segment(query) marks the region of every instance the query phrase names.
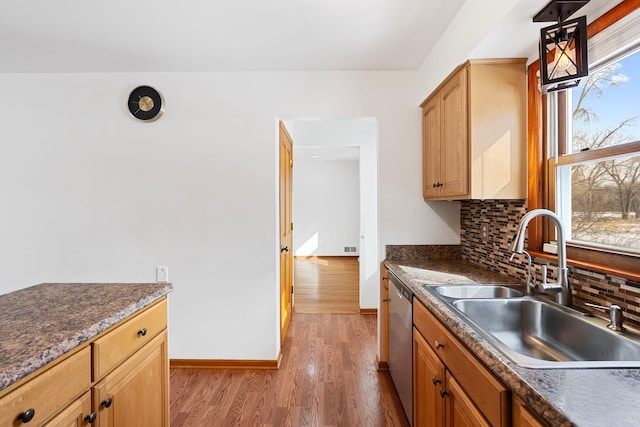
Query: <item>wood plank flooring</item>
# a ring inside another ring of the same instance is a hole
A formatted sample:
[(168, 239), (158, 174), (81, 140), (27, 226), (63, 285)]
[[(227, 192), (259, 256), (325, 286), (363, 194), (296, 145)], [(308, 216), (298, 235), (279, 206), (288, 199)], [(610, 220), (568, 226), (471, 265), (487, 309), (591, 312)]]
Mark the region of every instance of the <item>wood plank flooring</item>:
[(283, 359), (279, 370), (226, 370), (170, 369), (171, 427), (207, 426), (217, 427), (260, 426), (264, 427), (305, 426), (368, 427), (409, 426), (393, 384), (388, 372), (378, 372), (375, 367), (376, 317), (372, 315), (308, 314), (295, 313), (283, 346)]
[(300, 313), (359, 313), (359, 268), (358, 257), (315, 257), (296, 257), (294, 263), (294, 311)]

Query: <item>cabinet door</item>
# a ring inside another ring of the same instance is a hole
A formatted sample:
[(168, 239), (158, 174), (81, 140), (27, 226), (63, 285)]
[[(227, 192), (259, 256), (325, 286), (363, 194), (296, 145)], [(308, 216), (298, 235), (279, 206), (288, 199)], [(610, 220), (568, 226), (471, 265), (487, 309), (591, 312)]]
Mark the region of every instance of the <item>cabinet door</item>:
[(447, 386), (446, 407), (446, 427), (491, 427), (482, 414), (453, 377), (447, 372), (446, 382)]
[(441, 143), (442, 157), (440, 182), (442, 182), (442, 196), (467, 196), (469, 192), (468, 182), (469, 170), (469, 153), (467, 103), (467, 69), (463, 67), (441, 90)]
[(444, 400), (440, 394), (440, 390), (444, 390), (445, 386), (445, 367), (431, 349), (419, 332), (414, 328), (413, 332), (414, 336), (413, 348), (414, 354), (413, 360), (414, 372), (414, 427), (444, 427)]
[(90, 426), (92, 417), (91, 406), (91, 394), (89, 390), (87, 392), (71, 404), (65, 409), (43, 426), (46, 427), (77, 427)]
[(98, 427), (118, 427), (125, 426), (148, 427), (169, 427), (167, 335), (165, 330), (98, 383), (94, 388), (94, 407), (98, 412)]
[(380, 351), (378, 363), (378, 370), (388, 370), (388, 361), (389, 347), (388, 343), (389, 331), (389, 289), (388, 270), (383, 263), (381, 267), (380, 296), (380, 312), (378, 317), (380, 324)]
[(545, 427), (545, 424), (541, 423), (527, 408), (519, 399), (514, 399), (512, 406), (513, 410), (513, 427)]
[(440, 177), (441, 173), (441, 144), (440, 103), (440, 95), (435, 95), (423, 106), (422, 115), (422, 131), (423, 139), (422, 143), (423, 157), (423, 197), (426, 199), (439, 197), (441, 193), (441, 181)]

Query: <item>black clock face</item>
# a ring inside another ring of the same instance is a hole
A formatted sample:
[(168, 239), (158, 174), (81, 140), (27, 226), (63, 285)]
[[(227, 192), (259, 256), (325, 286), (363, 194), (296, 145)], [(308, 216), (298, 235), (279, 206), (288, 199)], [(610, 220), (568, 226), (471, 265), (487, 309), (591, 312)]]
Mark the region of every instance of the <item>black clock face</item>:
[(139, 86), (131, 92), (128, 102), (128, 107), (131, 114), (137, 119), (149, 122), (157, 120), (162, 114), (164, 110), (164, 100), (159, 92), (153, 88), (148, 86)]

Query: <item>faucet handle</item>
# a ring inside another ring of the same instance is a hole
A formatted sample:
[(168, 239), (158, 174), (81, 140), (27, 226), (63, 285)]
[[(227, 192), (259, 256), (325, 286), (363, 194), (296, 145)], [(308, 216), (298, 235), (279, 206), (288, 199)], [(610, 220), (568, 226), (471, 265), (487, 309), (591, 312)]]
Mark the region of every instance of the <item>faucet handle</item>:
[(610, 316), (610, 323), (607, 327), (615, 331), (619, 331), (621, 332), (626, 330), (623, 325), (624, 318), (622, 309), (618, 304), (613, 304), (608, 307), (596, 304), (590, 303), (585, 303), (585, 305), (591, 307), (599, 309), (605, 311), (609, 312)]
[(547, 268), (546, 264), (541, 266), (542, 272), (542, 282), (535, 285), (535, 290), (536, 288), (539, 292), (546, 293), (557, 294), (562, 292), (562, 286), (558, 283), (547, 283)]

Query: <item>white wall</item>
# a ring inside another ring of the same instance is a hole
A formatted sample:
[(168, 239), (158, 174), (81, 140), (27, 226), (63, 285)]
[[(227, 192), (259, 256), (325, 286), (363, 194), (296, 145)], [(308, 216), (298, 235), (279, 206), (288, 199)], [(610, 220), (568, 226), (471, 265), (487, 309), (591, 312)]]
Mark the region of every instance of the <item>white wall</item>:
[[(133, 282), (154, 281), (155, 265), (167, 265), (175, 290), (170, 296), (170, 357), (213, 359), (274, 359), (279, 351), (277, 188), (277, 118), (298, 116), (345, 117), (376, 117), (378, 125), (380, 241), (378, 251), (383, 256), (385, 243), (457, 243), (460, 221), (449, 203), (434, 207), (421, 201), (420, 114), (415, 101), (416, 72), (401, 72), (279, 72), (111, 74), (0, 74), (0, 193), (3, 199), (0, 214), (0, 294), (42, 282)], [(127, 95), (138, 84), (152, 84), (164, 94), (167, 108), (164, 116), (156, 123), (141, 123), (131, 118), (126, 108)]]
[[(519, 3), (525, 3), (524, 0), (487, 0), (483, 1), (465, 1), (465, 2), (438, 41), (423, 61), (419, 69), (418, 88), (416, 102), (421, 103), (442, 81), (454, 68), (472, 57), (472, 52), (501, 22), (504, 17)], [(501, 43), (484, 49), (483, 54), (493, 58), (501, 56)], [(512, 39), (505, 38), (502, 43), (529, 44), (530, 40)], [(535, 28), (532, 22), (530, 27)], [(528, 17), (526, 22), (530, 22)]]
[[(293, 220), (295, 227), (293, 235), (294, 243), (294, 252), (296, 256), (341, 256), (358, 255), (360, 234), (360, 223), (359, 170), (358, 159), (350, 161), (324, 161), (320, 159), (308, 161), (296, 161), (293, 170)], [(345, 246), (356, 247), (356, 253), (343, 251)]]

